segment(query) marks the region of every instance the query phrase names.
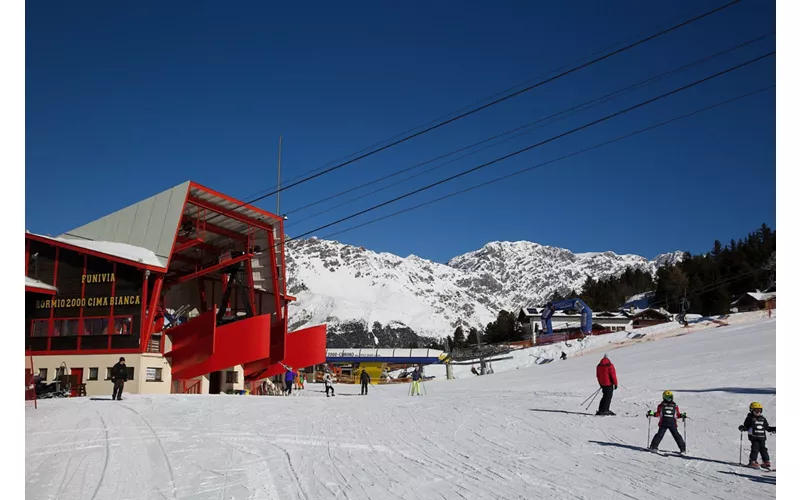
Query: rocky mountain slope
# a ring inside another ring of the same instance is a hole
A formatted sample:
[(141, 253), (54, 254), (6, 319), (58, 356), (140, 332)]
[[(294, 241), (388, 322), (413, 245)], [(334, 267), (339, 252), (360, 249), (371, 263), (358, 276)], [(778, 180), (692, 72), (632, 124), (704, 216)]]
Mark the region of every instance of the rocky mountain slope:
[(413, 256), (404, 258), (388, 253), (378, 253), (333, 241), (312, 238), (305, 240), (292, 240), (286, 244), (288, 291), (298, 299), (289, 308), (290, 330), (319, 323), (329, 323), (329, 347), (401, 347), (425, 337), (441, 338), (452, 333), (457, 326), (481, 328), (494, 319), (501, 309), (516, 311), (523, 306), (542, 305), (553, 292), (579, 289), (588, 275), (596, 279), (620, 274), (628, 267), (654, 272), (659, 267), (682, 258), (682, 252), (663, 254), (652, 260), (636, 255), (619, 255), (612, 252), (574, 254), (568, 250), (529, 242), (491, 242), (480, 249), (451, 259), (446, 265)]

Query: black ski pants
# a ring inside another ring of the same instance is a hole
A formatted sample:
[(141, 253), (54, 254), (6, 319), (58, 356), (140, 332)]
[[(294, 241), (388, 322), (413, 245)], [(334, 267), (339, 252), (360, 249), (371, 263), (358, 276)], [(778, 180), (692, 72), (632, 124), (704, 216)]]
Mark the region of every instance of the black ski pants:
[(291, 381), (286, 381), (285, 384), (287, 395), (291, 395), (293, 387), (294, 382), (293, 380)]
[(678, 430), (676, 421), (673, 417), (662, 421), (659, 425), (659, 428), (651, 443), (650, 448), (657, 449), (665, 434), (669, 430), (678, 446), (680, 451), (685, 451), (686, 445)]
[(614, 388), (610, 385), (611, 386), (601, 386), (602, 393), (602, 397), (600, 403), (598, 411), (601, 413), (606, 412), (610, 410), (610, 405), (612, 400)]
[(365, 381), (362, 381), (361, 384), (361, 395), (367, 395), (368, 393), (368, 388), (369, 384)]
[(114, 386), (112, 396), (112, 400), (121, 400), (121, 396), (123, 391), (124, 385), (124, 381), (122, 380), (116, 380), (118, 381), (114, 381)]
[(335, 392), (333, 386), (331, 385), (326, 384), (325, 387), (326, 397), (329, 397), (328, 391), (329, 392), (335, 396)]
[(760, 454), (763, 462), (769, 462), (770, 460), (769, 454), (766, 445), (766, 439), (750, 438), (751, 442), (750, 462), (755, 462)]

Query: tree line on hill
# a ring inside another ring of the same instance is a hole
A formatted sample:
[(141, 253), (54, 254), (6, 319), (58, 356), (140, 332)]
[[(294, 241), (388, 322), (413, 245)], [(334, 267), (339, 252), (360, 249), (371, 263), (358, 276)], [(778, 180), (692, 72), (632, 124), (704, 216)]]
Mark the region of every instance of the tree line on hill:
[[(684, 297), (688, 303), (688, 312), (706, 315), (723, 314), (729, 312), (732, 302), (744, 294), (758, 289), (765, 290), (775, 285), (776, 232), (767, 225), (763, 225), (744, 239), (732, 240), (724, 247), (719, 240), (715, 241), (711, 251), (700, 255), (686, 253), (682, 261), (659, 268), (654, 279), (648, 272), (637, 269), (628, 268), (620, 275), (598, 280), (588, 276), (580, 291), (570, 290), (564, 294), (556, 292), (548, 300), (552, 301), (579, 297), (594, 311), (615, 311), (620, 309), (628, 297), (646, 292), (654, 292), (650, 302), (650, 307), (661, 307), (672, 313), (680, 313)], [(496, 320), (485, 325), (480, 342), (488, 344), (524, 340), (525, 335), (516, 314), (501, 309)], [(457, 348), (464, 348), (478, 344), (478, 330), (473, 327), (466, 333), (460, 325), (452, 335), (447, 337), (447, 345)], [(436, 341), (437, 347), (429, 346), (424, 347), (444, 349), (444, 342)]]

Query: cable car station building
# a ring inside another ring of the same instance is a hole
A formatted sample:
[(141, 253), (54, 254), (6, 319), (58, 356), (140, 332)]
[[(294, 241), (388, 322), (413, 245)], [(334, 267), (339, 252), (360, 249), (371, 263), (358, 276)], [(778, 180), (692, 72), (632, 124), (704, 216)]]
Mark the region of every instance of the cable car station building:
[(125, 393), (218, 393), (230, 389), (245, 389), (248, 383), (286, 372), (285, 365), (297, 369), (326, 362), (326, 326), (321, 325), (287, 333), (288, 303), (296, 299), (286, 294), (283, 218), (190, 181), (56, 237), (25, 232), (26, 281), (25, 330), (26, 356), (32, 356), (34, 369), (48, 383), (68, 374), (85, 386), (87, 395), (111, 395), (110, 368), (123, 356), (129, 371)]

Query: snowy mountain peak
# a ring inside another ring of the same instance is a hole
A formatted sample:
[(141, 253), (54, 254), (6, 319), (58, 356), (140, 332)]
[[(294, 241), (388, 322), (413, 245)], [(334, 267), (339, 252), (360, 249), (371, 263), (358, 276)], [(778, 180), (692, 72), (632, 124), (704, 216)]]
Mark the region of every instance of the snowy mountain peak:
[(683, 252), (662, 254), (652, 261), (638, 255), (619, 255), (613, 252), (589, 252), (576, 254), (566, 249), (525, 241), (493, 241), (476, 250), (453, 258), (446, 264), (437, 263), (412, 254), (405, 258), (389, 253), (380, 253), (334, 241), (311, 238), (287, 241), (286, 247), (288, 291), (299, 299), (290, 305), (290, 329), (323, 322), (330, 324), (329, 343), (337, 336), (370, 346), (392, 329), (393, 334), (441, 337), (448, 335), (458, 326), (482, 328), (495, 318), (501, 309), (515, 311), (523, 306), (542, 303), (556, 291), (564, 292), (581, 287), (587, 276), (599, 279), (620, 274), (629, 267), (654, 273), (658, 267), (681, 260)]

